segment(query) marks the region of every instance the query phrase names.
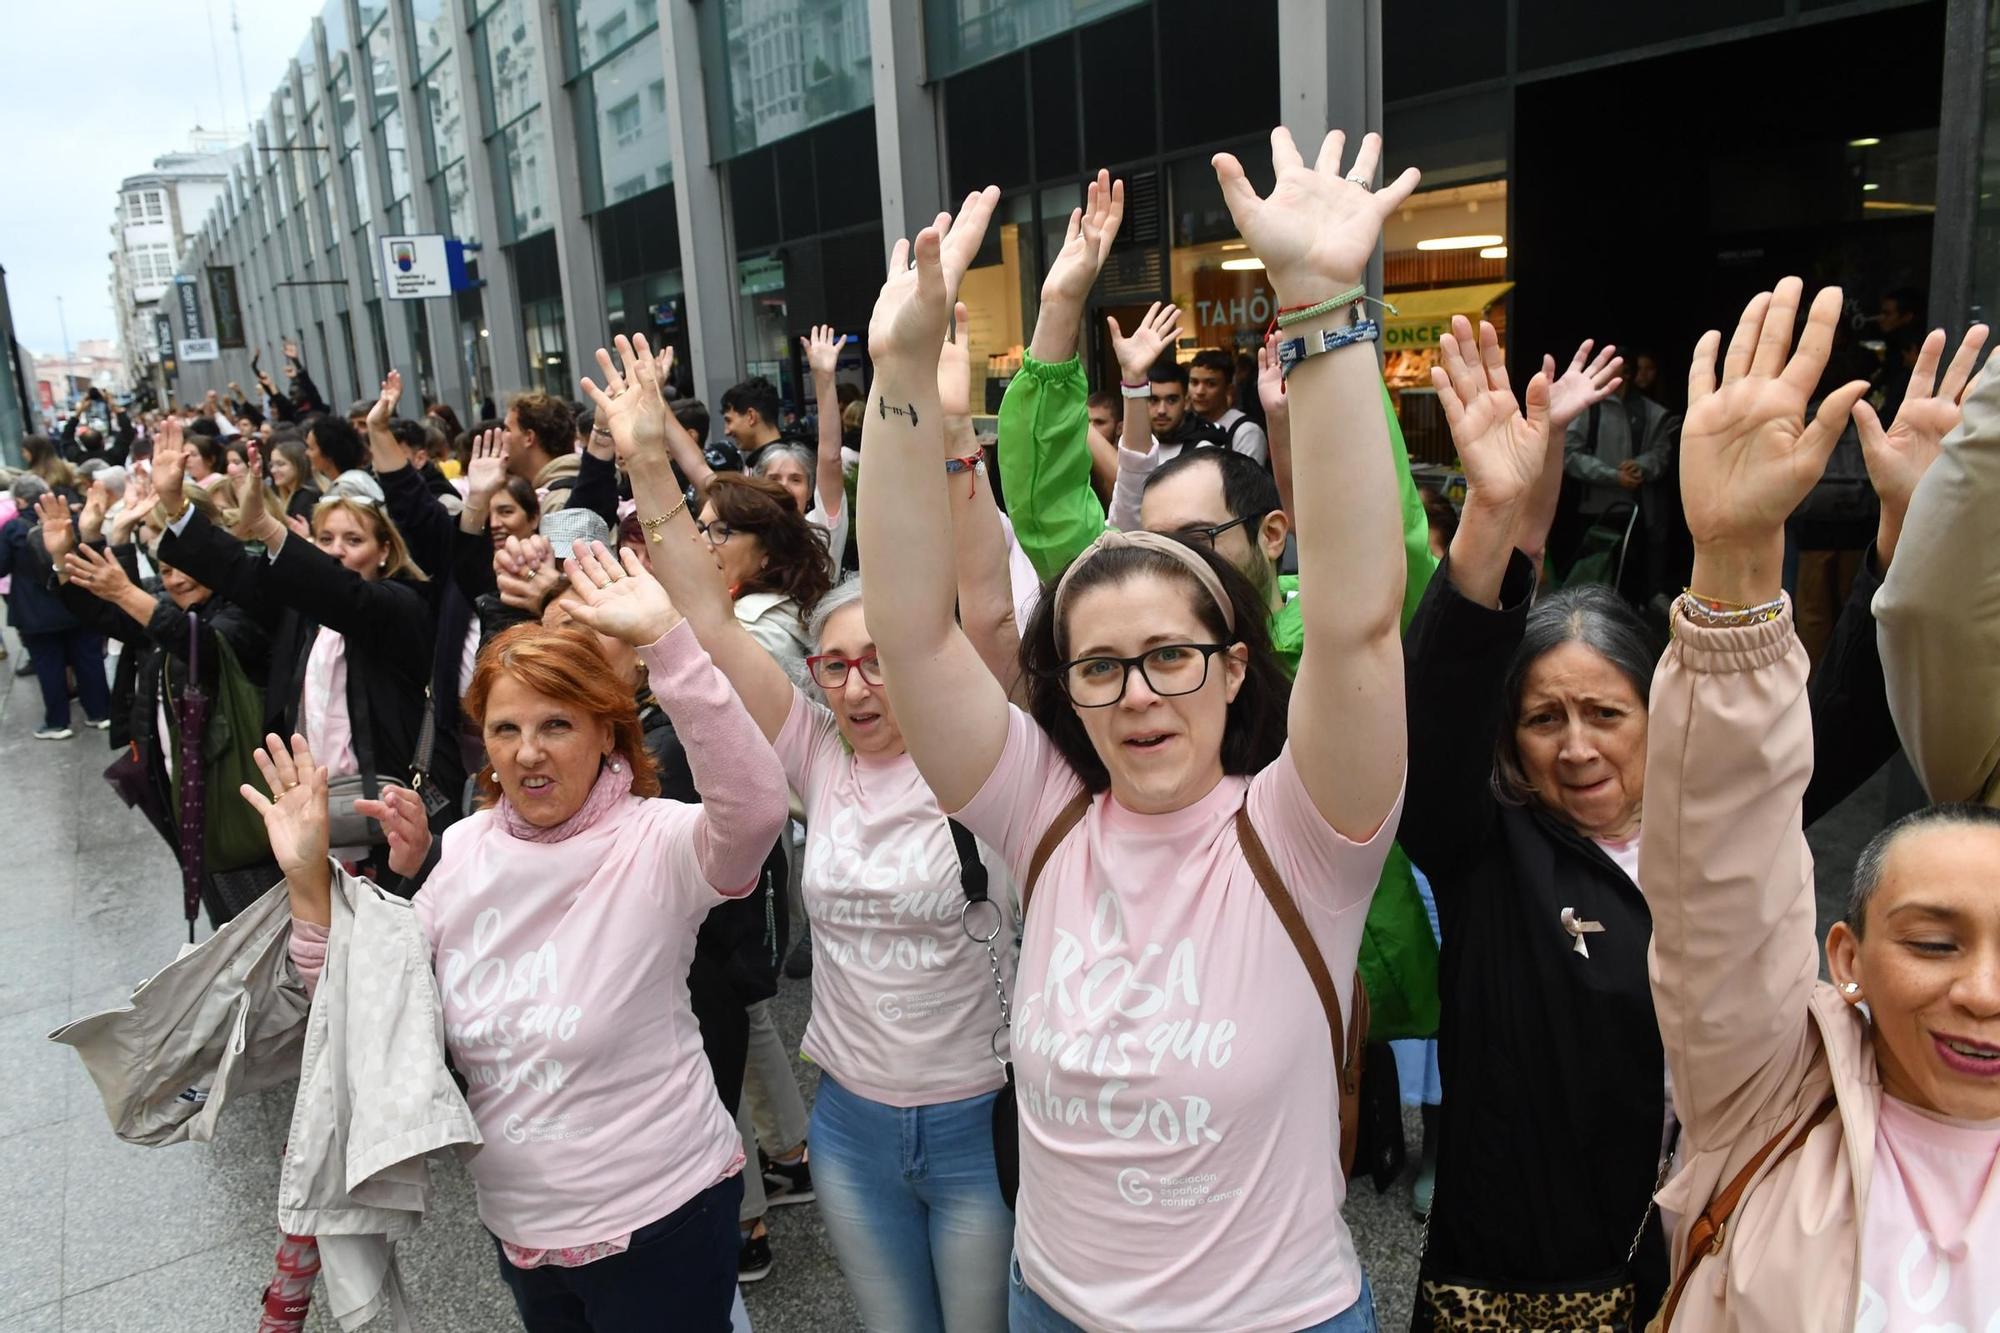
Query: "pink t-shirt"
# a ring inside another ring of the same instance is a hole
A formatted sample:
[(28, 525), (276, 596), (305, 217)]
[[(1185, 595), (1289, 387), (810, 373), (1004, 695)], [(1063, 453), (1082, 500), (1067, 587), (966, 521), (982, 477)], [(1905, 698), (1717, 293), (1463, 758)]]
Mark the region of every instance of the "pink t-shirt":
[(1873, 1176), (1869, 1186), (1860, 1259), (1862, 1277), (1854, 1333), (1918, 1333), (1922, 1330), (1994, 1333), (2000, 1330), (2000, 1125), (1951, 1120), (1931, 1115), (1886, 1095), (1880, 1101)]
[[(1338, 1162), (1337, 1086), (1329, 1033), (1311, 980), (1241, 853), (1233, 818), (1247, 797), (1250, 817), (1314, 936), (1350, 1013), (1352, 978), (1368, 905), (1397, 823), (1400, 799), (1369, 843), (1357, 846), (1331, 829), (1314, 808), (1287, 750), (1255, 778), (1227, 777), (1192, 807), (1164, 815), (1137, 815), (1102, 794), (1046, 865), (1029, 907), (1015, 991), (1012, 1036), (1020, 1098), (1021, 1178), (1015, 1243), (1028, 1286), (1071, 1320), (1103, 1330), (1230, 1330), (1287, 1333), (1334, 1317), (1359, 1297), (1361, 1270), (1340, 1208), (1346, 1191)], [(1015, 708), (999, 765), (958, 818), (1001, 852), (1020, 880), (1043, 833), (1082, 785), (1035, 723)]]
[[(944, 814), (907, 753), (886, 759), (855, 755), (844, 746), (831, 712), (795, 691), (793, 707), (775, 745), (789, 781), (804, 800), (808, 830), (801, 885), (815, 945), (811, 1014), (803, 1042), (803, 1052), (848, 1089), (874, 1101), (901, 1107), (928, 1105), (980, 1095), (1000, 1087), (1005, 1076), (993, 1053), (1000, 1012), (986, 948), (968, 937), (960, 922), (965, 900), (959, 858)], [(993, 943), (1011, 980), (1014, 926), (1002, 871), (989, 876), (988, 893), (1003, 912), (1003, 929)]]
[(482, 1222), (503, 1240), (526, 1248), (555, 1249), (599, 1243), (657, 1220), (737, 1169), (742, 1160), (739, 1135), (716, 1093), (685, 983), (699, 924), (722, 896), (705, 883), (693, 849), (692, 828), (698, 807), (630, 795), (599, 823), (561, 842), (535, 843), (511, 837), (489, 809), (447, 829), (441, 860), (413, 901), (433, 955), (451, 1057), (468, 1082), (467, 1099), (486, 1141), (470, 1162)]

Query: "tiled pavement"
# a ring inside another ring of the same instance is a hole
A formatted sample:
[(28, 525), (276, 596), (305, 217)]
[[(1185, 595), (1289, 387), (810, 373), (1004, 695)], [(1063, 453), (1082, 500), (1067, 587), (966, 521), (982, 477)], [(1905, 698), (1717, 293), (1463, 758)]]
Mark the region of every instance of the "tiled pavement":
[[(289, 1113), (289, 1092), (281, 1088), (232, 1106), (214, 1143), (154, 1150), (118, 1143), (74, 1054), (44, 1039), (62, 1021), (112, 1005), (184, 943), (177, 870), (160, 839), (118, 802), (99, 775), (110, 757), (95, 731), (58, 744), (33, 741), (39, 701), (32, 681), (13, 678), (18, 657), (0, 663), (0, 1333), (244, 1333), (254, 1328), (256, 1299), (271, 1270), (279, 1150)], [(468, 1177), (455, 1163), (438, 1166), (438, 1209), (401, 1253), (424, 1333), (492, 1333), (519, 1327), (494, 1268), (493, 1244), (476, 1222)], [(812, 1206), (774, 1210), (771, 1221), (777, 1265), (772, 1277), (748, 1290), (748, 1306), (759, 1333), (853, 1328), (857, 1324)], [(1405, 1176), (1384, 1195), (1359, 1182), (1346, 1212), (1374, 1284), (1384, 1329), (1405, 1327), (1418, 1240)], [(1880, 817), (1883, 782), (1879, 778), (1815, 830), (1824, 917), (1837, 906), (1853, 857)], [(807, 984), (787, 982), (777, 1002), (780, 1025), (794, 1044), (806, 1018)], [(802, 1062), (797, 1069), (809, 1099), (814, 1075)], [(331, 1331), (333, 1323), (316, 1311), (312, 1328)], [(1418, 1136), (1413, 1114), (1407, 1127), (1413, 1155)]]

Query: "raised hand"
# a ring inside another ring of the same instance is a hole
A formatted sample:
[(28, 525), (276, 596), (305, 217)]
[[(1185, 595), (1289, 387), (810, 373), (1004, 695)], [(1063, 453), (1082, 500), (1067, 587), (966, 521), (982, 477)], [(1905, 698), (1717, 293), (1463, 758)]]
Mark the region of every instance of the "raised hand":
[(177, 516), (184, 506), (183, 486), (188, 449), (184, 439), (183, 427), (177, 416), (169, 415), (162, 423), (153, 449), (151, 475), (158, 499), (170, 516)]
[(847, 339), (846, 335), (836, 335), (830, 325), (817, 325), (812, 328), (810, 336), (801, 339), (810, 371), (816, 377), (831, 377), (836, 373), (840, 351)]
[(381, 383), (378, 399), (368, 412), (367, 425), (372, 428), (385, 428), (394, 416), (403, 390), (402, 380), (399, 370), (391, 369)]
[(1082, 305), (1106, 262), (1122, 220), (1125, 202), (1123, 180), (1113, 182), (1107, 170), (1101, 169), (1087, 187), (1085, 206), (1072, 211), (1063, 243), (1042, 286), (1042, 300)]
[(108, 554), (90, 546), (81, 546), (70, 550), (63, 562), (65, 580), (78, 586), (101, 600), (110, 601), (134, 585), (122, 566)]
[(1286, 396), (1283, 368), (1277, 353), (1278, 333), (1273, 329), (1258, 350), (1258, 368), (1257, 385), (1259, 400), (1265, 411), (1267, 422), (1274, 417), (1288, 417), (1289, 408)]
[(1593, 340), (1586, 338), (1577, 350), (1567, 368), (1558, 376), (1554, 357), (1544, 354), (1543, 373), (1550, 385), (1549, 414), (1551, 435), (1559, 439), (1571, 422), (1589, 408), (1615, 393), (1621, 384), (1622, 357), (1615, 356), (1615, 345), (1607, 344), (1592, 357)]
[(1124, 382), (1134, 384), (1145, 382), (1151, 368), (1177, 342), (1181, 312), (1177, 304), (1154, 302), (1130, 334), (1125, 336), (1115, 316), (1106, 316), (1112, 349)]
[(289, 746), (277, 735), (269, 734), (263, 749), (253, 751), (253, 758), (271, 794), (267, 796), (248, 783), (239, 787), (242, 795), (264, 820), (273, 859), (291, 880), (323, 885), (327, 875), (328, 841), (327, 770), (317, 764), (304, 738), (294, 734)]
[(1535, 374), (1527, 388), (1525, 413), (1514, 397), (1493, 327), (1482, 320), (1476, 339), (1468, 319), (1455, 315), (1452, 330), (1440, 338), (1439, 361), (1430, 374), (1468, 480), (1467, 506), (1511, 514), (1528, 498), (1544, 469), (1550, 431), (1550, 386), (1544, 373)]
[(964, 275), (979, 251), (1000, 194), (998, 186), (990, 186), (966, 196), (957, 214), (940, 213), (933, 224), (940, 234), (940, 267), (945, 287), (945, 300), (948, 307), (955, 302)]
[(299, 349), (295, 340), (285, 338), (282, 349), (283, 355), (288, 362), (297, 363), (299, 356)]
[(578, 622), (596, 632), (641, 648), (654, 642), (675, 627), (682, 619), (662, 586), (647, 571), (636, 555), (628, 549), (614, 555), (600, 541), (577, 545), (568, 573), (570, 591), (563, 596), (563, 605)]
[(422, 800), (415, 792), (403, 787), (384, 786), (380, 800), (357, 799), (355, 803), (356, 812), (379, 823), (385, 835), (389, 851), (388, 862), (391, 871), (406, 878), (414, 877), (423, 867), (433, 839)]
[(525, 538), (510, 536), (496, 552), (494, 564), (496, 584), (503, 603), (539, 616), (550, 594), (561, 585), (563, 578), (547, 539), (539, 534), (532, 534)]
[(662, 394), (659, 367), (643, 334), (631, 339), (621, 334), (614, 339), (618, 362), (602, 347), (595, 354), (606, 385), (602, 389), (587, 377), (579, 383), (596, 408), (596, 423), (610, 433), (620, 456), (643, 452), (665, 454), (669, 412)]
[(468, 488), (467, 505), (483, 509), (489, 505), (493, 497), (505, 486), (508, 474), (509, 448), (504, 430), (488, 429), (474, 441), (466, 470)]
[(106, 514), (112, 501), (109, 490), (102, 481), (96, 481), (91, 484), (81, 511), (77, 518), (78, 538), (83, 543), (96, 542), (101, 536)]
[(952, 334), (943, 342), (938, 364), (938, 384), (941, 415), (948, 419), (969, 419), (971, 413), (970, 398), (970, 360), (968, 311), (963, 301), (955, 304)]
[(1869, 389), (1865, 381), (1853, 381), (1829, 393), (1810, 422), (1804, 414), (1828, 360), (1843, 301), (1839, 287), (1819, 291), (1794, 353), (1792, 335), (1804, 284), (1790, 276), (1748, 303), (1724, 355), (1720, 385), (1716, 377), (1717, 330), (1707, 331), (1697, 344), (1690, 369), (1689, 403), (1681, 438), (1681, 486), (1687, 525), (1696, 545), (1696, 593), (1753, 606), (1776, 599), (1780, 585), (1783, 523), (1817, 481), (1853, 407)]
[(71, 516), (67, 502), (53, 493), (43, 493), (33, 504), (40, 526), (44, 548), (52, 562), (61, 560), (64, 555), (75, 548), (76, 542)]
[(940, 261), (941, 232), (934, 226), (923, 229), (913, 242), (899, 238), (892, 251), (888, 275), (871, 316), (868, 333), (870, 354), (879, 364), (906, 361), (915, 366), (935, 361), (935, 349), (943, 342), (950, 305)]
[(1384, 220), (1398, 209), (1418, 183), (1419, 173), (1412, 167), (1378, 192), (1369, 189), (1381, 157), (1381, 140), (1373, 133), (1365, 135), (1348, 176), (1343, 179), (1339, 171), (1346, 138), (1338, 129), (1327, 134), (1315, 165), (1307, 167), (1288, 130), (1280, 126), (1270, 135), (1276, 183), (1270, 196), (1260, 199), (1235, 156), (1220, 153), (1212, 160), (1227, 205), (1241, 235), (1264, 264), (1276, 296), (1283, 306), (1315, 305), (1359, 284), (1379, 240)]
[(1851, 413), (1860, 438), (1870, 479), (1882, 503), (1882, 531), (1878, 539), (1878, 554), (1886, 563), (1893, 551), (1879, 548), (1884, 537), (1892, 549), (1917, 484), (1939, 455), (1943, 438), (1959, 424), (1974, 368), (1989, 335), (1988, 325), (1976, 324), (1970, 328), (1940, 380), (1937, 371), (1948, 339), (1942, 329), (1932, 331), (1922, 344), (1905, 395), (1893, 423), (1885, 430), (1874, 407), (1864, 398), (1855, 403)]

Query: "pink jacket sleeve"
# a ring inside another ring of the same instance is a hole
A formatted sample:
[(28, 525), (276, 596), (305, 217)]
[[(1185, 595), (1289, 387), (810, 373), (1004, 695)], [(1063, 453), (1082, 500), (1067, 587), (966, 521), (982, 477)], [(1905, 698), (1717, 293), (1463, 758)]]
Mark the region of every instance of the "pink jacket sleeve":
[(1892, 562), (1873, 606), (1889, 703), (1903, 744), (1932, 801), (1992, 800), (2000, 769), (2000, 373), (1988, 371), (1965, 400), (1962, 424), (1944, 438), (1942, 453), (1915, 491)]
[(326, 959), (329, 928), (294, 917), (288, 945), (289, 957), (303, 984), (309, 998), (314, 995)]
[(648, 669), (652, 691), (668, 713), (686, 753), (696, 789), (702, 799), (694, 831), (695, 854), (705, 881), (724, 896), (739, 897), (752, 886), (788, 815), (787, 782), (779, 758), (724, 677), (684, 621), (638, 654)]
[(1788, 1113), (1813, 1051), (1809, 1002), (1818, 974), (1813, 869), (1802, 827), (1802, 799), (1813, 768), (1807, 655), (1796, 636), (1789, 607), (1775, 622), (1732, 629), (1698, 629), (1676, 615), (1675, 636), (1653, 678), (1639, 880), (1652, 914), (1651, 982), (1678, 1115), (1693, 1149), (1711, 1149), (1758, 1135), (1763, 1124)]

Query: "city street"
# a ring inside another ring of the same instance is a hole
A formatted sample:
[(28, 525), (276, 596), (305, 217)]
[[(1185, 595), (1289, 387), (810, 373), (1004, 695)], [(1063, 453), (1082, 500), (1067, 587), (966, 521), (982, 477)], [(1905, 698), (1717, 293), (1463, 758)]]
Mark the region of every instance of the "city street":
[[(0, 1067), (0, 1181), (0, 1333), (134, 1333), (172, 1327), (178, 1333), (240, 1333), (254, 1326), (257, 1298), (271, 1271), (280, 1147), (291, 1110), (289, 1088), (232, 1104), (214, 1143), (145, 1150), (115, 1140), (78, 1059), (45, 1035), (69, 1018), (112, 1006), (185, 942), (177, 871), (161, 840), (120, 804), (99, 775), (110, 757), (96, 731), (59, 744), (31, 740), (38, 700), (32, 681), (14, 678), (17, 657), (0, 666), (0, 769), (7, 794), (0, 848)], [(436, 1210), (400, 1255), (424, 1333), (485, 1333), (517, 1327), (488, 1236), (477, 1223), (468, 1176), (455, 1161), (435, 1167)], [(774, 1210), (770, 1220), (777, 1266), (747, 1293), (758, 1333), (854, 1328), (854, 1317), (812, 1205)], [(1358, 1181), (1345, 1211), (1374, 1287), (1384, 1329), (1405, 1327), (1420, 1233), (1408, 1210), (1409, 1172), (1383, 1195)], [(1840, 902), (1854, 854), (1879, 820), (1883, 782), (1880, 775), (1814, 831), (1824, 921)], [(809, 983), (787, 981), (778, 1003), (781, 1025), (793, 1045), (805, 1022)], [(1418, 1130), (1413, 1111), (1405, 1123), (1414, 1167)], [(310, 1328), (332, 1330), (335, 1324), (316, 1306)], [(814, 1074), (797, 1066), (809, 1099)]]

